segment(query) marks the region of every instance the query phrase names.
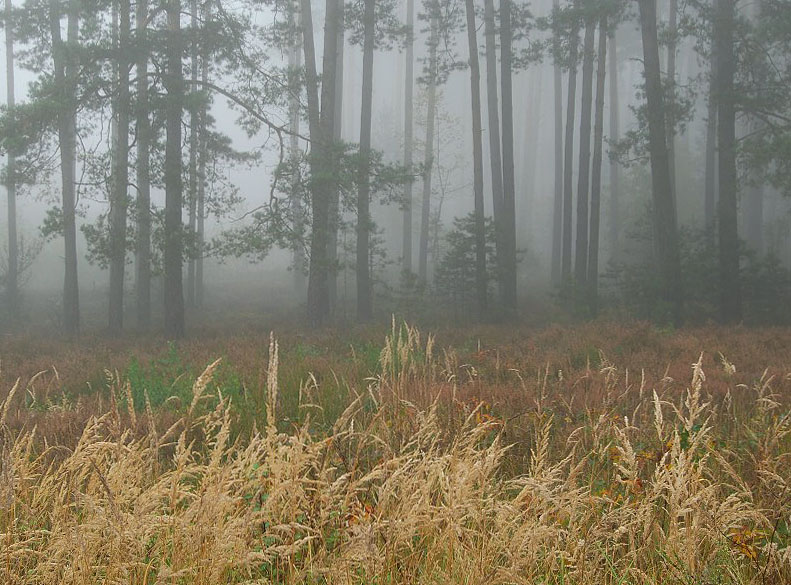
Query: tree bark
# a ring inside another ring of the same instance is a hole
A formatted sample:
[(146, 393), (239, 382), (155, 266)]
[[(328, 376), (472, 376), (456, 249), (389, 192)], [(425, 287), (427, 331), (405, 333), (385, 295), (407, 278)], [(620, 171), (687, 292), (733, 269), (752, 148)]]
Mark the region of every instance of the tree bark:
[[(298, 164), (300, 153), (299, 142), (300, 116), (300, 108), (298, 84), (291, 88), (289, 103), (289, 115), (291, 135), (289, 139), (289, 153), (293, 167), (293, 173), (291, 179), (291, 193), (290, 210), (292, 217), (292, 228), (294, 235), (292, 249), (292, 263), (294, 274), (294, 289), (296, 294), (302, 294), (305, 290), (305, 258), (303, 238), (304, 234), (303, 214), (300, 189), (300, 174)], [(288, 56), (289, 60), (288, 64), (294, 78), (302, 67), (301, 52), (301, 34), (296, 34)], [(292, 26), (296, 24), (293, 12), (289, 16)]]
[(502, 303), (507, 315), (514, 317), (517, 311), (517, 272), (516, 249), (516, 221), (513, 126), (512, 64), (511, 0), (501, 0), (500, 10), (501, 22), (501, 88), (502, 110), (502, 151), (503, 207), (500, 219), (503, 243), (502, 266), (500, 266)]
[(471, 83), (473, 163), (474, 179), (474, 206), (476, 263), (475, 267), (477, 300), (479, 317), (483, 319), (488, 311), (488, 282), (486, 270), (486, 245), (484, 203), (483, 153), (482, 142), (482, 125), (480, 79), (480, 70), (474, 0), (465, 0)]
[(676, 83), (677, 44), (678, 26), (678, 0), (669, 0), (668, 15), (668, 24), (669, 34), (667, 48), (667, 79), (670, 90), (670, 94), (672, 101), (667, 110), (667, 131), (668, 147), (671, 175), (671, 184), (675, 198), (677, 191), (676, 166), (676, 123), (675, 119)]
[[(713, 237), (717, 219), (717, 118), (718, 114), (717, 107), (717, 88), (718, 64), (716, 43), (712, 40), (711, 49), (709, 83), (709, 89), (708, 93), (705, 150), (705, 180), (704, 203), (704, 224), (707, 233)], [(715, 11), (719, 0), (713, 0)], [(712, 39), (714, 33), (712, 29)]]
[[(553, 35), (553, 50), (555, 55), (553, 87), (554, 95), (554, 176), (553, 223), (552, 241), (551, 276), (552, 284), (556, 286), (561, 283), (562, 232), (563, 228), (563, 123), (562, 100), (562, 69), (559, 63), (560, 45), (559, 35), (556, 31)], [(559, 10), (559, 0), (553, 0), (553, 11), (556, 16)]]
[(136, 274), (137, 324), (139, 329), (145, 331), (150, 327), (151, 319), (151, 209), (150, 186), (150, 149), (151, 135), (149, 115), (148, 80), (148, 61), (149, 55), (147, 34), (148, 0), (137, 0), (136, 6), (137, 62), (136, 66), (137, 82), (136, 138), (137, 158), (136, 176), (137, 182), (137, 223), (136, 246)]
[(596, 96), (594, 134), (594, 145), (592, 173), (589, 246), (588, 247), (588, 272), (587, 276), (588, 298), (591, 314), (596, 315), (598, 311), (599, 242), (600, 232), (601, 188), (602, 176), (604, 109), (607, 54), (608, 28), (608, 19), (606, 13), (601, 16), (599, 27), (598, 52), (598, 65), (596, 87)]
[[(206, 170), (208, 159), (208, 105), (204, 101), (199, 112), (199, 134), (198, 138), (199, 150), (198, 162), (197, 215), (197, 256), (195, 270), (195, 303), (197, 308), (203, 308), (205, 295), (204, 270), (205, 229), (206, 209)], [(201, 53), (201, 73), (202, 87), (206, 87), (208, 83), (209, 63), (209, 56), (205, 50)], [(204, 12), (204, 19), (207, 24), (211, 21), (211, 4), (207, 2), (203, 8)]]
[(434, 157), (434, 140), (436, 104), (436, 86), (438, 62), (438, 25), (436, 17), (431, 16), (431, 30), (429, 42), (429, 69), (426, 132), (424, 152), (424, 163), (423, 190), (419, 252), (418, 278), (421, 283), (426, 284), (428, 276), (428, 258), (432, 185), (432, 176)]
[[(9, 320), (15, 320), (19, 311), (19, 257), (16, 200), (16, 164), (15, 149), (12, 144), (8, 149), (7, 156), (6, 181), (5, 185), (7, 190), (8, 260), (6, 279), (6, 298)], [(14, 57), (14, 45), (11, 0), (5, 0), (5, 36), (6, 58), (7, 108), (7, 112), (11, 122), (10, 135), (14, 136), (15, 80)]]
[(375, 0), (365, 0), (364, 13), (363, 68), (361, 106), (360, 157), (360, 166), (358, 172), (358, 179), (356, 263), (357, 303), (357, 321), (366, 323), (372, 316), (372, 292), (369, 268), (371, 219), (370, 214), (370, 164), (373, 85), (373, 67), (376, 18), (375, 13)]
[[(579, 42), (579, 27), (577, 17), (575, 13), (575, 21), (572, 27), (569, 51), (570, 55), (570, 64), (568, 78), (568, 86), (564, 162), (563, 223), (562, 259), (561, 264), (561, 279), (564, 285), (569, 285), (571, 278), (573, 240), (572, 235), (573, 211), (573, 176), (574, 130), (576, 123), (576, 100), (577, 66)], [(580, 0), (574, 0), (574, 10), (579, 10)]]
[[(765, 183), (762, 176), (758, 175), (754, 177), (752, 184), (745, 190), (744, 206), (745, 238), (750, 249), (756, 254), (759, 259), (763, 257), (765, 253), (764, 228), (764, 207)], [(764, 132), (767, 128), (766, 123), (756, 117), (751, 117), (748, 122), (749, 134)], [(763, 8), (763, 0), (758, 0), (754, 6), (750, 17), (756, 26), (760, 26)], [(762, 74), (757, 81), (759, 86), (763, 85), (767, 82)]]
[[(345, 10), (344, 1), (339, 1), (338, 8), (336, 40), (336, 60), (334, 106), (334, 115), (332, 132), (334, 143), (340, 143), (342, 136), (343, 102), (343, 80), (345, 39), (344, 30), (344, 14)], [(341, 220), (340, 201), (340, 187), (336, 184), (333, 190), (330, 208), (329, 264), (330, 268), (329, 279), (329, 301), (331, 314), (336, 309), (338, 293), (338, 274), (339, 264), (338, 257), (339, 235), (339, 228)]]
[[(609, 86), (609, 96), (610, 100), (609, 109), (609, 141), (616, 141), (620, 139), (620, 121), (618, 79), (618, 68), (616, 30), (613, 30), (610, 37), (609, 60), (610, 79)], [(617, 160), (613, 159), (610, 162), (610, 215), (609, 231), (610, 249), (610, 258), (617, 260), (620, 256), (620, 212), (619, 167)]]
[(737, 202), (736, 135), (736, 112), (734, 94), (735, 63), (734, 40), (735, 0), (718, 0), (715, 16), (715, 42), (717, 50), (718, 71), (717, 80), (719, 169), (719, 180), (718, 229), (720, 277), (720, 320), (725, 323), (739, 322), (742, 317), (739, 265), (738, 215)]
[(645, 79), (649, 132), (649, 148), (651, 163), (654, 238), (654, 243), (661, 275), (663, 300), (670, 307), (670, 315), (675, 325), (680, 325), (682, 318), (682, 299), (679, 247), (675, 200), (673, 196), (667, 143), (665, 109), (661, 79), (657, 27), (656, 0), (639, 0), (639, 5), (643, 46)]
[(185, 332), (184, 298), (183, 291), (183, 241), (182, 208), (183, 203), (181, 126), (184, 97), (184, 88), (182, 68), (182, 44), (180, 22), (180, 0), (168, 0), (166, 7), (168, 24), (167, 49), (167, 68), (165, 80), (167, 93), (166, 100), (166, 142), (165, 165), (165, 189), (166, 193), (165, 216), (164, 284), (165, 332), (170, 338), (182, 338)]
[[(407, 12), (406, 23), (410, 30), (406, 48), (405, 91), (404, 144), (404, 166), (408, 169), (412, 168), (413, 160), (414, 72), (414, 0), (407, 0)], [(402, 270), (409, 275), (413, 270), (413, 264), (412, 260), (413, 254), (412, 246), (413, 240), (413, 199), (412, 182), (408, 181), (404, 187), (404, 198), (402, 244)]]
[(58, 94), (58, 137), (60, 153), (65, 267), (63, 299), (63, 328), (67, 337), (71, 338), (79, 334), (80, 322), (76, 220), (76, 109), (76, 88), (79, 62), (76, 54), (80, 5), (78, 0), (70, 0), (67, 10), (67, 37), (68, 47), (64, 46), (61, 35), (59, 8), (54, 1), (50, 5), (50, 19), (53, 53), (54, 76)]
[(310, 0), (301, 0), (301, 17), (307, 93), (309, 130), (311, 139), (310, 161), (311, 169), (310, 189), (312, 217), (307, 311), (310, 325), (315, 328), (323, 326), (329, 316), (330, 307), (329, 282), (329, 253), (330, 204), (335, 181), (331, 177), (334, 170), (332, 142), (335, 108), (335, 82), (337, 59), (338, 0), (327, 0), (326, 5), (321, 104), (319, 99), (311, 4)]
[[(327, 253), (329, 201), (326, 187), (321, 179), (322, 159), (326, 154), (326, 147), (323, 143), (318, 88), (311, 5), (311, 0), (301, 0), (301, 23), (303, 35), (303, 44), (308, 110), (309, 133), (311, 138), (310, 153), (311, 176), (310, 180), (312, 221), (307, 308), (309, 324), (313, 327), (320, 327), (326, 319), (329, 308)], [(334, 4), (332, 0), (327, 0), (327, 7), (331, 8)]]
[[(198, 175), (198, 140), (199, 112), (194, 99), (190, 101), (189, 114), (190, 125), (189, 142), (188, 191), (188, 232), (191, 238), (195, 237), (197, 231)], [(198, 48), (197, 35), (199, 26), (197, 0), (190, 0), (191, 41), (190, 46), (190, 90), (195, 91), (198, 86)], [(188, 307), (194, 308), (196, 304), (196, 251), (193, 245), (190, 250), (187, 268), (187, 291), (186, 298)]]
[(502, 280), (502, 275), (506, 258), (504, 247), (502, 214), (503, 216), (503, 195), (504, 191), (502, 167), (501, 141), (497, 83), (496, 31), (493, 0), (484, 0), (484, 25), (486, 46), (485, 50), (487, 82), (487, 99), (489, 146), (492, 188), (493, 210), (495, 225), (497, 275), (501, 298), (503, 293)]
[(579, 160), (577, 198), (577, 218), (575, 261), (575, 277), (576, 285), (581, 297), (585, 294), (586, 287), (588, 256), (589, 201), (591, 150), (591, 124), (592, 114), (595, 26), (595, 20), (589, 16), (586, 21), (583, 50), (583, 63), (581, 107)]
[(113, 191), (110, 210), (110, 284), (109, 307), (109, 327), (111, 334), (119, 335), (123, 331), (125, 270), (126, 264), (126, 241), (129, 173), (128, 169), (129, 155), (130, 92), (129, 83), (130, 0), (118, 0), (119, 27), (118, 34), (116, 117), (116, 138), (114, 146), (115, 150), (113, 159), (114, 167), (112, 187)]

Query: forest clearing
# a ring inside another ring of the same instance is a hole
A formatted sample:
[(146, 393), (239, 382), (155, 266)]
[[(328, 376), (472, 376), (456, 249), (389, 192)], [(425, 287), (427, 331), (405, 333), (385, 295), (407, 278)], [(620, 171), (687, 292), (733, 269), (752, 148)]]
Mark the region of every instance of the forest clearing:
[(791, 576), (791, 361), (791, 335), (787, 329), (736, 330), (713, 327), (674, 332), (643, 324), (600, 323), (517, 331), (493, 327), (442, 330), (437, 339), (394, 321), (391, 329), (373, 328), (346, 334), (258, 336), (187, 340), (177, 345), (148, 340), (124, 341), (127, 356), (103, 364), (104, 352), (122, 353), (90, 338), (69, 346), (41, 341), (3, 345), (2, 460), (0, 470), (0, 574), (7, 583), (690, 583), (786, 584)]
[(0, 406), (0, 585), (791, 585), (791, 45), (790, 0), (7, 0), (0, 18), (4, 72), (0, 79)]

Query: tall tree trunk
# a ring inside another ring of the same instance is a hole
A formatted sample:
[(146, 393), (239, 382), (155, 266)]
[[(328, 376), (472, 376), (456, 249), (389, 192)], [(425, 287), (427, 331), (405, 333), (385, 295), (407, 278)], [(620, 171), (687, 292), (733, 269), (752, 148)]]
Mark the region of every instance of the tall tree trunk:
[(113, 161), (114, 165), (112, 188), (113, 192), (110, 211), (110, 255), (109, 329), (112, 334), (120, 334), (123, 328), (125, 271), (126, 263), (126, 241), (129, 173), (128, 169), (129, 159), (129, 133), (130, 111), (129, 64), (130, 51), (129, 47), (130, 29), (130, 0), (118, 0), (119, 23), (118, 38), (116, 114), (116, 136)]
[(150, 172), (149, 167), (151, 133), (149, 115), (148, 82), (148, 49), (147, 34), (148, 0), (137, 0), (136, 6), (137, 62), (136, 67), (137, 83), (136, 137), (137, 159), (136, 175), (137, 183), (137, 223), (136, 246), (136, 285), (137, 307), (137, 325), (140, 330), (148, 330), (151, 322), (151, 219)]
[(681, 280), (677, 222), (675, 201), (673, 197), (666, 132), (665, 106), (661, 80), (657, 26), (656, 0), (639, 0), (640, 19), (641, 23), (649, 133), (649, 148), (651, 164), (654, 236), (654, 243), (661, 276), (664, 301), (669, 305), (673, 322), (678, 325), (681, 323), (683, 294), (681, 288)]
[(720, 320), (726, 323), (739, 322), (742, 317), (739, 265), (739, 249), (738, 230), (736, 150), (736, 112), (734, 94), (735, 63), (734, 40), (735, 0), (718, 0), (715, 16), (715, 41), (717, 52), (718, 69), (717, 82), (719, 169), (718, 237), (719, 241), (720, 285)]
[[(199, 112), (194, 99), (190, 101), (189, 111), (190, 129), (189, 140), (188, 195), (188, 233), (192, 239), (196, 235), (197, 229), (198, 149)], [(197, 87), (198, 73), (198, 45), (197, 38), (199, 25), (197, 0), (190, 0), (191, 41), (190, 46), (190, 85), (191, 91), (195, 91)], [(187, 307), (194, 308), (196, 304), (196, 252), (195, 247), (191, 245), (187, 269)]]
[[(111, 80), (110, 84), (112, 89), (110, 101), (109, 146), (109, 165), (111, 174), (110, 177), (108, 193), (108, 203), (111, 204), (115, 195), (113, 183), (114, 179), (118, 131), (118, 96), (119, 60), (115, 57), (110, 60)], [(111, 41), (111, 50), (116, 54), (118, 50), (118, 31), (119, 27), (118, 0), (113, 0), (110, 2), (111, 8), (110, 13), (111, 29), (110, 33)], [(110, 223), (109, 237), (112, 238), (112, 224)], [(109, 250), (109, 259), (112, 260), (112, 250)], [(111, 219), (112, 214), (108, 212), (108, 220)]]
[[(618, 79), (618, 68), (616, 30), (613, 30), (610, 39), (609, 62), (610, 75), (609, 90), (609, 135), (610, 142), (620, 140), (620, 121)], [(610, 217), (609, 229), (610, 258), (617, 260), (620, 256), (620, 211), (619, 166), (617, 160), (611, 159), (609, 168), (610, 172), (609, 178), (610, 184)]]
[(335, 180), (330, 177), (334, 171), (332, 142), (335, 108), (335, 82), (337, 63), (338, 0), (326, 0), (326, 6), (321, 103), (319, 98), (311, 4), (311, 0), (300, 0), (308, 107), (309, 130), (312, 142), (310, 154), (311, 176), (310, 182), (312, 217), (307, 309), (309, 322), (312, 327), (321, 327), (329, 316), (329, 247), (330, 207)]
[(438, 25), (436, 17), (431, 16), (431, 29), (429, 43), (429, 69), (426, 132), (424, 155), (423, 191), (420, 235), (418, 276), (421, 283), (426, 284), (428, 276), (428, 258), (432, 185), (432, 175), (434, 159), (434, 142), (436, 103), (436, 87), (438, 68)]
[(511, 0), (501, 0), (500, 10), (501, 22), (501, 88), (502, 110), (502, 151), (503, 207), (500, 219), (503, 243), (502, 264), (500, 268), (501, 286), (500, 284), (503, 307), (510, 316), (515, 316), (517, 311), (517, 272), (516, 249), (516, 223), (514, 157), (513, 124), (512, 61)]
[(501, 296), (503, 292), (502, 285), (502, 274), (504, 269), (505, 253), (502, 227), (503, 203), (503, 194), (504, 190), (502, 168), (501, 142), (497, 82), (497, 62), (495, 17), (493, 0), (484, 0), (484, 14), (485, 48), (487, 83), (487, 102), (489, 143), (493, 206), (495, 229), (497, 273)]
[(603, 150), (603, 139), (604, 111), (608, 32), (608, 19), (606, 13), (601, 16), (599, 27), (598, 60), (594, 132), (594, 146), (592, 172), (589, 247), (587, 283), (589, 305), (593, 316), (598, 312), (598, 287), (601, 193)]
[(575, 277), (576, 285), (580, 294), (584, 295), (586, 287), (588, 256), (589, 200), (590, 176), (592, 104), (593, 98), (593, 84), (595, 25), (595, 20), (590, 17), (586, 20), (583, 51), (583, 62), (579, 160), (577, 198), (577, 220), (575, 262)]
[[(197, 308), (203, 308), (205, 295), (204, 272), (205, 229), (206, 209), (206, 171), (208, 160), (208, 104), (204, 101), (200, 108), (199, 115), (199, 134), (198, 138), (199, 150), (198, 162), (197, 219), (197, 255), (195, 271), (195, 303)], [(206, 87), (208, 83), (209, 63), (209, 57), (208, 53), (205, 49), (201, 51), (201, 73), (202, 87)], [(211, 18), (211, 3), (207, 3), (203, 6), (204, 20), (209, 25)]]
[[(329, 214), (329, 193), (321, 173), (326, 164), (327, 149), (322, 132), (314, 40), (311, 4), (311, 0), (300, 0), (307, 97), (309, 131), (311, 139), (310, 152), (310, 179), (312, 222), (307, 307), (308, 319), (311, 326), (316, 327), (322, 326), (329, 313), (328, 269), (327, 251)], [(335, 4), (333, 0), (327, 0), (327, 8), (332, 9)]]
[(668, 147), (671, 175), (671, 181), (674, 197), (676, 197), (677, 190), (676, 167), (676, 123), (675, 119), (676, 83), (677, 43), (678, 27), (678, 0), (669, 0), (668, 17), (667, 70), (667, 80), (672, 101), (667, 109), (667, 131)]
[[(704, 203), (704, 219), (706, 232), (713, 237), (717, 219), (717, 149), (717, 79), (718, 73), (717, 44), (712, 40), (710, 62), (709, 85), (707, 104), (706, 138), (705, 143), (705, 180)], [(719, 0), (713, 0), (715, 11)]]
[[(765, 252), (764, 231), (764, 206), (765, 184), (763, 178), (759, 175), (754, 177), (754, 182), (746, 190), (744, 201), (745, 238), (750, 249), (756, 253), (758, 258), (762, 258)], [(750, 134), (763, 132), (767, 129), (766, 123), (757, 118), (753, 117), (747, 122)], [(754, 6), (750, 17), (755, 26), (760, 26), (763, 8), (763, 0), (758, 0)], [(759, 88), (767, 82), (761, 74), (757, 82)]]
[[(293, 76), (294, 82), (289, 100), (290, 138), (289, 153), (293, 167), (290, 208), (292, 216), (292, 229), (294, 233), (294, 239), (292, 247), (292, 262), (294, 274), (294, 289), (297, 294), (303, 293), (305, 289), (305, 258), (303, 238), (304, 234), (303, 214), (300, 189), (301, 179), (298, 164), (300, 154), (299, 143), (300, 119), (299, 86), (296, 80), (302, 65), (301, 54), (301, 34), (295, 34), (293, 43), (290, 48), (288, 64)], [(296, 24), (294, 10), (289, 16), (292, 26)]]
[(475, 246), (476, 260), (475, 270), (476, 278), (476, 291), (479, 317), (483, 319), (486, 315), (488, 310), (488, 282), (486, 270), (486, 243), (484, 205), (484, 191), (482, 133), (481, 94), (480, 89), (480, 70), (474, 0), (465, 0), (471, 82), (472, 124), (474, 187)]
[[(8, 261), (6, 279), (6, 299), (9, 318), (13, 320), (18, 315), (19, 307), (19, 287), (18, 283), (19, 261), (16, 201), (16, 168), (15, 149), (13, 145), (8, 148), (6, 173), (8, 242)], [(11, 120), (10, 136), (14, 136), (15, 81), (14, 58), (14, 47), (11, 0), (5, 0), (5, 36), (6, 58), (7, 108), (8, 115)]]
[[(574, 130), (576, 123), (576, 99), (577, 67), (579, 44), (579, 29), (578, 18), (575, 13), (569, 45), (569, 52), (570, 64), (568, 77), (566, 126), (564, 146), (564, 169), (563, 218), (563, 233), (561, 271), (561, 279), (564, 285), (570, 284), (571, 276), (573, 240), (572, 235), (573, 211), (573, 178)], [(574, 10), (579, 10), (580, 0), (574, 0)]]
[(60, 150), (63, 223), (65, 251), (65, 267), (63, 301), (63, 325), (65, 334), (69, 337), (78, 335), (80, 324), (76, 216), (76, 95), (76, 87), (79, 63), (75, 51), (78, 41), (79, 0), (70, 0), (67, 11), (67, 34), (68, 50), (64, 45), (61, 34), (59, 7), (53, 0), (50, 5), (50, 20), (53, 52), (54, 76), (58, 94), (58, 138)]
[(184, 298), (183, 291), (183, 240), (182, 207), (183, 203), (181, 126), (184, 97), (184, 88), (182, 66), (182, 45), (180, 21), (180, 0), (168, 0), (166, 7), (168, 19), (166, 89), (166, 141), (165, 164), (165, 189), (166, 193), (165, 214), (164, 286), (165, 332), (170, 338), (181, 338), (185, 332)]
[(375, 28), (375, 0), (365, 0), (364, 13), (363, 71), (361, 104), (360, 163), (358, 185), (356, 245), (357, 318), (361, 322), (369, 321), (372, 316), (372, 294), (369, 268), (371, 219), (370, 214), (370, 164), (373, 85), (373, 71)]
[[(414, 71), (414, 0), (407, 0), (407, 12), (406, 23), (410, 30), (406, 45), (405, 92), (404, 143), (404, 166), (411, 170), (413, 159)], [(402, 270), (407, 274), (411, 273), (413, 269), (412, 259), (413, 255), (412, 246), (413, 234), (413, 201), (412, 182), (408, 181), (404, 187), (404, 198), (402, 244)]]
[[(562, 69), (559, 63), (560, 55), (560, 38), (558, 32), (553, 32), (553, 51), (555, 55), (553, 87), (554, 97), (554, 184), (551, 274), (552, 284), (556, 286), (560, 284), (561, 278), (562, 235), (563, 217), (563, 120), (562, 103)], [(553, 14), (557, 15), (559, 11), (559, 0), (553, 0)]]
[[(334, 142), (339, 144), (342, 138), (343, 104), (343, 78), (345, 45), (344, 24), (345, 2), (339, 1), (338, 8), (336, 40), (336, 67), (335, 76), (334, 113), (332, 133)], [(328, 252), (330, 269), (329, 278), (329, 298), (331, 312), (336, 309), (338, 293), (338, 276), (339, 262), (338, 258), (339, 236), (339, 229), (341, 220), (340, 199), (340, 187), (336, 184), (333, 190), (330, 206), (330, 231)]]

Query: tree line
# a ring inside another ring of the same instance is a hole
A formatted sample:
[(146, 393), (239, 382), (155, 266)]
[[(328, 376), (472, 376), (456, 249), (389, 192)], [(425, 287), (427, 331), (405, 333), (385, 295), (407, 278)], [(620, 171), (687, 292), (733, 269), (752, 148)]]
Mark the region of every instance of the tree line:
[[(631, 163), (650, 169), (650, 263), (663, 319), (681, 325), (689, 298), (678, 206), (702, 198), (705, 238), (717, 257), (719, 318), (724, 322), (740, 322), (743, 312), (744, 235), (762, 253), (764, 190), (791, 191), (788, 168), (791, 70), (791, 6), (787, 0), (761, 0), (754, 4), (725, 0), (555, 0), (530, 4), (511, 0), (404, 0), (325, 0), (249, 0), (232, 6), (222, 1), (29, 0), (17, 6), (6, 0), (3, 21), (6, 44), (7, 100), (0, 119), (8, 208), (8, 238), (3, 284), (9, 314), (19, 311), (19, 279), (32, 257), (16, 227), (18, 193), (56, 178), (61, 196), (43, 221), (42, 234), (62, 240), (64, 264), (62, 327), (69, 337), (80, 332), (78, 223), (88, 246), (88, 260), (108, 269), (108, 329), (118, 335), (127, 325), (126, 280), (133, 280), (137, 329), (152, 327), (152, 277), (162, 274), (165, 333), (176, 338), (185, 334), (185, 308), (204, 304), (204, 260), (208, 255), (264, 258), (273, 247), (290, 248), (297, 290), (304, 290), (308, 323), (317, 328), (331, 321), (338, 300), (339, 234), (346, 222), (353, 225), (357, 320), (373, 318), (377, 233), (371, 204), (390, 204), (401, 208), (401, 271), (421, 288), (431, 285), (429, 262), (440, 91), (452, 76), (469, 75), (469, 135), (462, 147), (470, 163), (469, 220), (456, 222), (469, 236), (452, 240), (466, 249), (457, 263), (480, 319), (516, 319), (521, 295), (518, 207), (526, 203), (517, 188), (515, 149), (515, 109), (528, 107), (526, 96), (515, 93), (513, 80), (520, 72), (549, 63), (553, 69), (553, 191), (543, 195), (552, 209), (549, 278), (565, 303), (587, 317), (599, 313), (604, 228), (610, 265), (627, 257), (621, 215), (626, 193), (621, 180)], [(249, 212), (249, 222), (207, 241), (206, 219), (228, 213), (242, 198), (237, 188), (226, 180), (223, 168), (261, 162), (262, 152), (239, 152), (218, 128), (211, 109), (216, 98), (227, 100), (238, 114), (237, 123), (251, 136), (270, 135), (278, 159), (267, 198)], [(373, 147), (372, 136), (376, 61), (382, 51), (398, 51), (404, 64), (402, 149), (399, 161), (387, 158)], [(691, 90), (705, 101), (705, 188), (699, 193), (678, 179), (678, 142), (696, 116)], [(619, 37), (639, 30), (641, 79), (633, 109), (637, 124), (622, 134)], [(344, 86), (344, 52), (356, 45), (362, 54), (358, 137), (342, 136), (343, 105), (353, 88)], [(415, 160), (415, 81), (426, 92), (422, 160)], [(681, 46), (700, 63), (704, 74), (680, 79), (676, 60)], [(23, 104), (15, 101), (15, 72), (19, 67), (36, 74)], [(105, 201), (105, 211), (92, 221), (79, 221), (81, 197)], [(436, 278), (448, 279), (452, 268), (434, 259)], [(162, 209), (152, 204), (152, 188), (165, 193)]]

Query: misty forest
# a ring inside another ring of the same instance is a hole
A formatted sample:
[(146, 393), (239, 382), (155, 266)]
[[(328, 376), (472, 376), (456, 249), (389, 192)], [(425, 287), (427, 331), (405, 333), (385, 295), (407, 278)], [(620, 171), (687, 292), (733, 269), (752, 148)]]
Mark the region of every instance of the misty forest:
[(4, 0), (0, 24), (5, 60), (0, 118), (0, 181), (7, 205), (0, 212), (0, 579), (9, 584), (577, 584), (782, 585), (791, 577), (791, 0)]

